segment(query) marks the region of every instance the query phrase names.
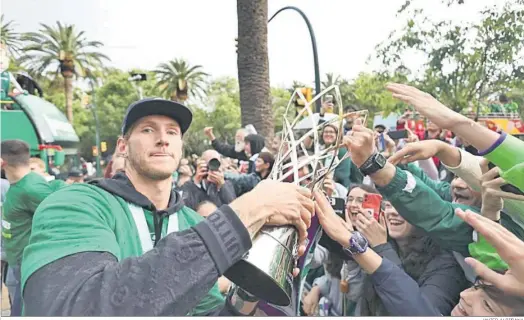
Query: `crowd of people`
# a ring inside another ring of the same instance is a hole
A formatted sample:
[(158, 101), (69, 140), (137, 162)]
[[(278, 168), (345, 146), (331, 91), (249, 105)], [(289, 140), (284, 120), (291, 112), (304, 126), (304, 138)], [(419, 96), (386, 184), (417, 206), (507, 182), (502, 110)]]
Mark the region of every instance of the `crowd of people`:
[[(192, 122), (192, 114), (183, 104), (161, 99), (143, 99), (130, 105), (124, 117), (121, 135), (103, 178), (84, 181), (82, 172), (71, 173), (66, 181), (52, 178), (42, 160), (30, 157), (28, 144), (16, 139), (1, 142), (1, 165), (6, 179), (2, 181), (2, 250), (3, 278), (9, 291), (12, 315), (43, 316), (152, 316), (215, 315), (238, 316), (254, 315), (315, 316), (524, 316), (524, 142), (503, 132), (495, 132), (447, 108), (430, 95), (408, 85), (390, 84), (386, 89), (429, 121), (424, 128), (415, 130), (404, 124), (407, 136), (394, 138), (383, 124), (370, 129), (359, 119), (346, 118), (342, 126), (332, 123), (320, 127), (321, 145), (315, 146), (312, 139), (306, 138), (298, 156), (343, 142), (334, 155), (343, 161), (324, 178), (322, 185), (311, 188), (315, 167), (301, 166), (299, 173), (279, 182), (271, 178), (277, 158), (291, 147), (281, 133), (270, 141), (250, 127), (237, 130), (234, 145), (215, 137), (212, 126), (202, 131), (212, 145), (201, 154), (183, 158), (183, 136)], [(293, 296), (291, 305), (283, 307), (264, 302), (223, 275), (251, 249), (252, 240), (262, 227), (292, 225), (298, 230), (298, 253), (306, 263), (293, 271)], [(344, 203), (340, 211), (333, 203)], [(398, 125), (410, 120), (405, 116)]]

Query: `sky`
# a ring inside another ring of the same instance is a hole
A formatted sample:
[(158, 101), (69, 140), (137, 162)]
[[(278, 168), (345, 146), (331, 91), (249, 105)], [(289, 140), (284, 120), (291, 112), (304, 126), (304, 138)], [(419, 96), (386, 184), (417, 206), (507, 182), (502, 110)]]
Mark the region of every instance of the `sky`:
[[(74, 25), (91, 40), (102, 41), (105, 45), (101, 51), (111, 58), (110, 65), (126, 70), (136, 68), (152, 70), (160, 63), (176, 58), (185, 58), (192, 64), (199, 64), (214, 78), (225, 76), (237, 77), (235, 40), (237, 33), (236, 0), (147, 0), (2, 0), (0, 9), (6, 20), (13, 20), (17, 32), (38, 31), (40, 22), (53, 25), (58, 21)], [(391, 31), (402, 27), (406, 19), (396, 17), (396, 12), (406, 0), (269, 0), (269, 16), (284, 6), (295, 5), (305, 12), (312, 24), (317, 41), (321, 77), (330, 71), (348, 79), (354, 78), (361, 72), (373, 71), (379, 64), (367, 64), (367, 58), (374, 53), (375, 46), (386, 39)], [(314, 76), (311, 44), (307, 28), (301, 17), (294, 11), (284, 11), (271, 22), (268, 29), (268, 38), (271, 86), (288, 86), (295, 80), (308, 84), (313, 84)], [(448, 8), (441, 4), (441, 0), (417, 0), (420, 5), (436, 19), (448, 18), (455, 21), (470, 21), (478, 19), (478, 11), (486, 6), (504, 0), (467, 0), (465, 5)], [(420, 68), (425, 57), (415, 56), (407, 58), (411, 68)]]

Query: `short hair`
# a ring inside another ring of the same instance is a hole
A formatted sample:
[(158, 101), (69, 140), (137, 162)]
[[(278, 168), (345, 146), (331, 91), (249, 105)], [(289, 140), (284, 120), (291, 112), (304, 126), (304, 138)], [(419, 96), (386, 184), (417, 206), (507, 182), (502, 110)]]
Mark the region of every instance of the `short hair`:
[(21, 140), (6, 140), (1, 142), (0, 152), (1, 158), (6, 161), (8, 166), (17, 167), (24, 166), (28, 166), (30, 157), (29, 145), (25, 142)]
[[(498, 304), (501, 304), (512, 309), (512, 313), (508, 316), (513, 316), (522, 315), (524, 311), (524, 297), (519, 296), (507, 293), (491, 284), (485, 283), (481, 277), (477, 277), (473, 286), (475, 288), (479, 288), (483, 289), (486, 294)], [(500, 274), (505, 274), (508, 270), (501, 270), (495, 269), (494, 271)]]
[(45, 171), (46, 170), (46, 166), (45, 162), (41, 159), (39, 158), (33, 157), (29, 159), (29, 164), (34, 164), (39, 167)]
[(271, 171), (273, 167), (275, 160), (274, 155), (269, 152), (262, 152), (259, 154), (259, 158), (263, 160), (265, 164), (269, 164), (268, 170)]

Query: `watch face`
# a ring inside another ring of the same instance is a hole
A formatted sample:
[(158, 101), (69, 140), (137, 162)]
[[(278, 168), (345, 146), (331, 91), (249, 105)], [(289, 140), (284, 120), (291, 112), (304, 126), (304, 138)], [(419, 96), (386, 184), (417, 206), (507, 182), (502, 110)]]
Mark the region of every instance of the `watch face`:
[(379, 153), (376, 158), (375, 161), (382, 169), (384, 167), (387, 161), (387, 160), (383, 155)]
[(367, 250), (368, 246), (368, 242), (366, 238), (359, 232), (354, 232), (351, 237), (350, 240), (350, 244), (348, 248), (346, 249), (351, 255), (364, 253)]

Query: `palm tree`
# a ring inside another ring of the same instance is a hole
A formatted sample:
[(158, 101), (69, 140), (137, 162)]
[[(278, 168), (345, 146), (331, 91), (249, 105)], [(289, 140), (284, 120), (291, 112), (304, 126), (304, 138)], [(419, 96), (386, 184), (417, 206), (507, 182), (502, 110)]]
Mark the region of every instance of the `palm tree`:
[(4, 16), (3, 13), (0, 17), (0, 42), (7, 46), (11, 56), (14, 56), (18, 54), (21, 48), (21, 43), (19, 34), (13, 31), (13, 27), (12, 25), (13, 21), (8, 21), (4, 23)]
[(291, 86), (288, 90), (291, 94), (293, 94), (297, 88), (303, 88), (307, 87), (307, 85), (299, 81), (295, 80), (293, 80), (293, 82)]
[(238, 49), (237, 62), (240, 93), (241, 111), (242, 125), (253, 124), (257, 130), (269, 140), (273, 135), (274, 124), (272, 114), (272, 108), (270, 92), (269, 71), (267, 36), (268, 4), (268, 0), (237, 0), (238, 38)]
[(333, 85), (340, 85), (342, 81), (341, 77), (338, 75), (336, 76), (332, 73), (327, 73), (326, 76), (326, 81), (322, 81), (322, 85), (323, 89), (325, 89)]
[(206, 78), (210, 75), (200, 70), (203, 66), (199, 65), (191, 66), (185, 59), (175, 59), (161, 64), (152, 72), (156, 73), (158, 80), (157, 84), (161, 90), (161, 94), (169, 98), (174, 101), (183, 102), (188, 99), (189, 94), (193, 97), (201, 99), (206, 92), (205, 88)]
[(102, 68), (102, 60), (111, 61), (107, 56), (99, 52), (93, 50), (104, 46), (100, 41), (88, 41), (84, 35), (84, 31), (76, 32), (74, 25), (63, 25), (57, 21), (57, 27), (52, 27), (45, 24), (41, 24), (42, 29), (37, 32), (31, 32), (23, 35), (21, 38), (29, 43), (23, 49), (26, 55), (20, 59), (23, 64), (27, 65), (29, 72), (37, 77), (49, 71), (53, 73), (55, 77), (60, 73), (64, 79), (64, 89), (66, 101), (66, 111), (68, 119), (72, 124), (73, 118), (73, 112), (72, 108), (73, 98), (73, 76), (85, 77), (88, 69), (96, 70)]

